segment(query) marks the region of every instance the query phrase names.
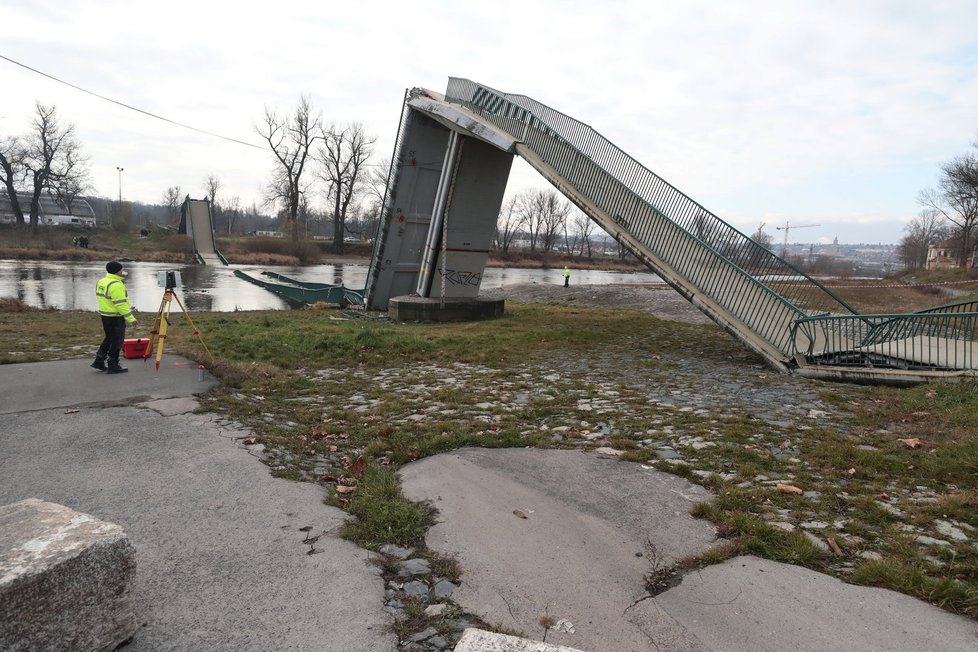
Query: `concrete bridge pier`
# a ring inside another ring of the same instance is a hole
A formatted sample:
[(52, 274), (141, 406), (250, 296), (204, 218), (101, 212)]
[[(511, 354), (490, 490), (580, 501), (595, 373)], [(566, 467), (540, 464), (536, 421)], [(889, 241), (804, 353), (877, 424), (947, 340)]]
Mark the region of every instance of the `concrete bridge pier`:
[(405, 104), (383, 219), (367, 289), (367, 306), (372, 309), (392, 309), (392, 316), (403, 321), (477, 318), (502, 314), (502, 304), (489, 306), (478, 295), (515, 151), (512, 137), (477, 120), (462, 107), (445, 103), (436, 93), (413, 90)]

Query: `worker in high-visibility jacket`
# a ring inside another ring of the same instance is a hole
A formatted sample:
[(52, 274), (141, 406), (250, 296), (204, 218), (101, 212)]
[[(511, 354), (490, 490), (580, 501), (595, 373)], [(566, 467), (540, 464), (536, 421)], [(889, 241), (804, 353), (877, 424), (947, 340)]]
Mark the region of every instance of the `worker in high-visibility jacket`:
[(124, 281), (126, 273), (122, 271), (123, 265), (117, 261), (110, 261), (106, 266), (107, 275), (98, 281), (96, 291), (99, 312), (105, 336), (96, 354), (92, 367), (111, 374), (128, 372), (129, 370), (119, 365), (119, 357), (123, 344), (127, 325), (137, 327), (138, 323), (131, 307)]

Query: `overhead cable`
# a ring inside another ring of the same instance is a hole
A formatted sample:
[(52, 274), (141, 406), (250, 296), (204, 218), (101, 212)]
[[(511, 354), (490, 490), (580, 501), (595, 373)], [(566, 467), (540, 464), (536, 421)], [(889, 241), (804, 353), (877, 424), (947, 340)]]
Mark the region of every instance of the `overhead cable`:
[(200, 133), (257, 149), (265, 149), (265, 147), (194, 127), (144, 110), (99, 94), (36, 69), (1, 54), (0, 58), (35, 73), (103, 100), (174, 125)]

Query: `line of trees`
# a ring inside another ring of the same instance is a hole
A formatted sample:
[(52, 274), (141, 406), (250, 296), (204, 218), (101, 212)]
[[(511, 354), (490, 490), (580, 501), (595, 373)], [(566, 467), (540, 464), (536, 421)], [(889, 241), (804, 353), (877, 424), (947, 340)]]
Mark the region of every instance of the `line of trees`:
[[(60, 120), (55, 106), (49, 106), (36, 102), (30, 130), (24, 135), (0, 135), (0, 180), (9, 199), (16, 223), (22, 225), (29, 223), (32, 228), (37, 229), (40, 212), (40, 197), (46, 193), (64, 206), (70, 213), (73, 200), (91, 190), (90, 164), (76, 138), (74, 124)], [(22, 206), (17, 193), (22, 193), (30, 197), (29, 206)]]
[(941, 164), (936, 187), (924, 189), (917, 198), (922, 210), (906, 226), (900, 244), (900, 253), (908, 270), (915, 270), (925, 267), (930, 244), (953, 238), (957, 261), (960, 266), (965, 267), (978, 246), (978, 138), (972, 143), (973, 150), (957, 156)]
[(595, 237), (595, 223), (554, 190), (549, 189), (530, 189), (513, 196), (504, 202), (498, 215), (496, 227), (496, 247), (502, 254), (508, 254), (512, 248), (525, 248), (532, 252), (550, 253), (558, 249), (590, 258), (592, 256)]

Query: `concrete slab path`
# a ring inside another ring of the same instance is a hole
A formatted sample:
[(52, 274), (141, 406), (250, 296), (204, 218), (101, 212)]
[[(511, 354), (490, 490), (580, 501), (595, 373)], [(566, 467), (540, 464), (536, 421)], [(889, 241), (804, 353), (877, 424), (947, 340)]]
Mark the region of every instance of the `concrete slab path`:
[(430, 500), (439, 511), (439, 524), (429, 531), (427, 545), (440, 552), (457, 556), (463, 570), (462, 585), (453, 596), (464, 608), (492, 623), (516, 629), (533, 638), (543, 639), (542, 615), (552, 616), (556, 625), (547, 632), (546, 641), (592, 652), (619, 652), (635, 650), (752, 651), (851, 649), (901, 651), (978, 649), (977, 622), (945, 612), (914, 598), (888, 590), (853, 586), (811, 570), (751, 557), (739, 557), (685, 576), (681, 584), (651, 599), (646, 595), (641, 578), (651, 567), (646, 541), (652, 542), (660, 564), (702, 551), (714, 541), (712, 527), (687, 515), (691, 503), (708, 497), (702, 488), (638, 465), (573, 451), (464, 449), (415, 462), (401, 469), (405, 494), (413, 500)]
[[(211, 416), (186, 413), (196, 405), (185, 398), (210, 385), (197, 382), (197, 365), (169, 355), (163, 360), (170, 363), (156, 375), (153, 364), (130, 363), (131, 373), (111, 377), (89, 368), (87, 360), (0, 366), (0, 488), (0, 505), (31, 497), (56, 502), (123, 526), (136, 549), (137, 571), (132, 600), (141, 627), (127, 651), (192, 649), (374, 651), (394, 649), (396, 644), (383, 603), (383, 583), (363, 550), (335, 536), (344, 514), (322, 504), (323, 491), (317, 486), (273, 478), (268, 469), (236, 441), (245, 434)], [(326, 533), (312, 546), (303, 543), (303, 526), (311, 526), (311, 535)], [(129, 406), (138, 397), (160, 399)], [(116, 404), (122, 407), (73, 407)]]
[(462, 607), (488, 621), (542, 640), (545, 631), (539, 620), (547, 615), (555, 621), (545, 641), (590, 651), (644, 652), (650, 649), (650, 631), (665, 650), (704, 649), (684, 629), (663, 616), (650, 620), (633, 608), (646, 594), (642, 576), (685, 555), (705, 551), (716, 540), (712, 526), (687, 514), (693, 504), (710, 497), (707, 491), (679, 477), (577, 451), (550, 451), (531, 449), (462, 449), (409, 464), (401, 472), (405, 496), (413, 500), (431, 500), (439, 512), (439, 523), (428, 532), (427, 545), (441, 553), (456, 554), (463, 570), (462, 586), (452, 596)]

